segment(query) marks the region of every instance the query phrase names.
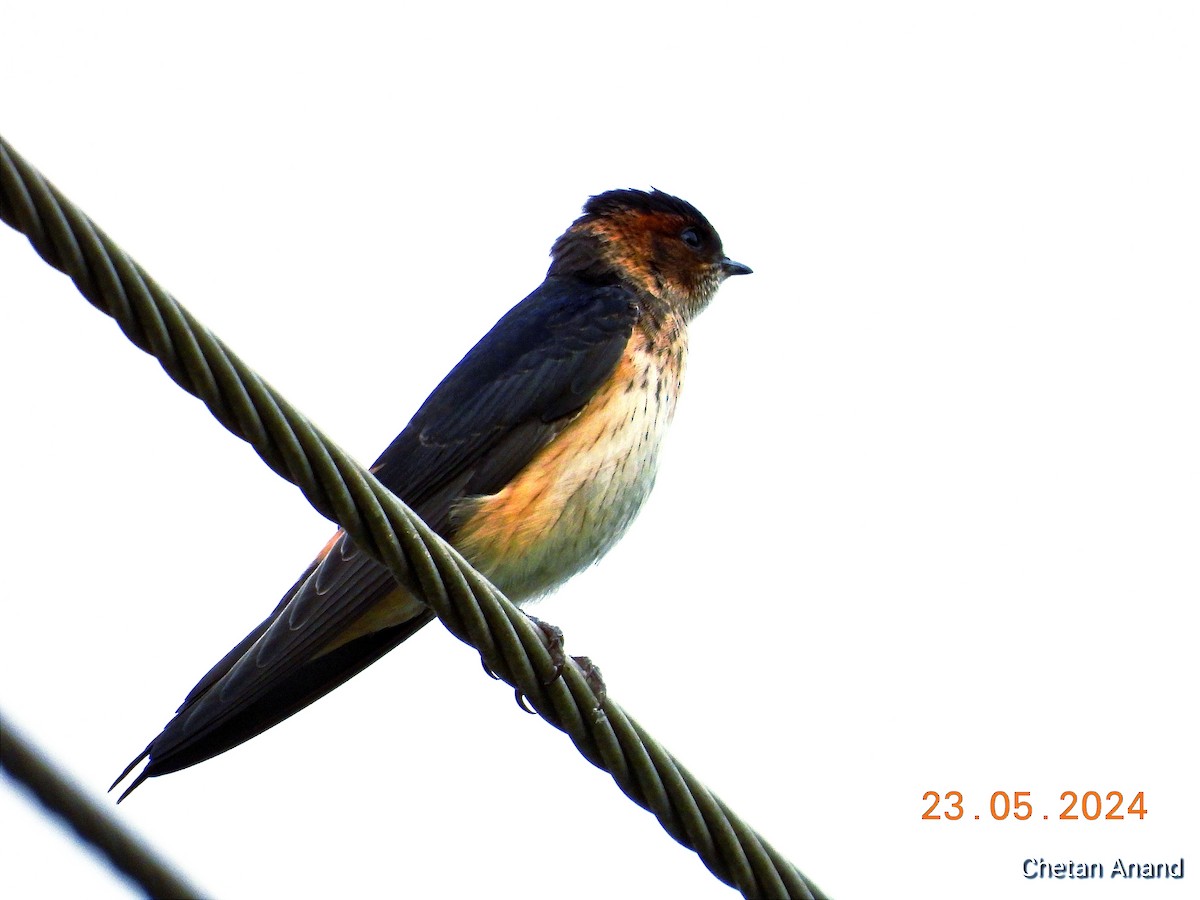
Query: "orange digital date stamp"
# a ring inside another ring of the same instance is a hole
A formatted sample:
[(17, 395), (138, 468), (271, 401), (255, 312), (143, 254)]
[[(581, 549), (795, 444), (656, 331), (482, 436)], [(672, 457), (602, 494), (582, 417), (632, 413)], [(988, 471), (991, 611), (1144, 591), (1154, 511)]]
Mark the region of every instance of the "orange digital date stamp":
[[(1135, 818), (1142, 821), (1147, 814), (1144, 791), (1138, 791), (1127, 803), (1123, 792), (1114, 790), (1106, 793), (1090, 790), (1079, 793), (1068, 789), (1060, 794), (1060, 803), (1056, 805), (1057, 819), (1063, 821), (1111, 821)], [(998, 821), (1011, 819), (1021, 821), (1034, 819), (1036, 815), (1030, 791), (1001, 791), (992, 792), (986, 813), (990, 813), (990, 818)], [(922, 799), (929, 805), (920, 817), (924, 820), (959, 821), (971, 815), (965, 810), (963, 793), (955, 790), (940, 792), (930, 790), (925, 792)], [(973, 814), (973, 820), (981, 820), (985, 812)], [(1050, 820), (1051, 813), (1040, 814), (1041, 820)]]

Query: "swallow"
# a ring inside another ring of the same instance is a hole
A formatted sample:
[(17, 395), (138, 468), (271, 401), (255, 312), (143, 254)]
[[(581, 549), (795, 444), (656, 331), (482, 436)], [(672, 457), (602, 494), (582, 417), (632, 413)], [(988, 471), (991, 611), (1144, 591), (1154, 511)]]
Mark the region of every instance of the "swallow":
[[(686, 365), (688, 324), (706, 307), (725, 278), (753, 271), (725, 255), (718, 233), (692, 204), (660, 191), (616, 190), (590, 197), (581, 216), (554, 242), (544, 283), (502, 317), (449, 373), (371, 468), (375, 476), (516, 604), (539, 598), (600, 559), (623, 535), (653, 488), (662, 438), (674, 414)], [(111, 786), (113, 790), (143, 759), (147, 761), (119, 802), (148, 778), (182, 770), (243, 743), (320, 698), (406, 640), (435, 617), (427, 606), (339, 530), (264, 621), (223, 657), (193, 688), (168, 724)]]

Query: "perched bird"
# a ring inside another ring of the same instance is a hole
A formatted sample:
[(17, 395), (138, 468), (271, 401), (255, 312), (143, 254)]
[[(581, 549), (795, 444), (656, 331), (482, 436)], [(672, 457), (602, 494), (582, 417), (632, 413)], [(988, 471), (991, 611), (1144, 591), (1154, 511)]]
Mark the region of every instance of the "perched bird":
[[(661, 439), (672, 418), (684, 373), (688, 324), (707, 305), (725, 278), (752, 270), (726, 257), (717, 233), (695, 206), (661, 191), (613, 190), (588, 199), (582, 214), (554, 244), (545, 282), (509, 311), (442, 381), (372, 468), (373, 474), (517, 604), (544, 595), (599, 559), (616, 543), (640, 509), (654, 483)], [(148, 778), (177, 771), (229, 750), (292, 715), (371, 664), (431, 621), (433, 613), (339, 530), (266, 619), (218, 662), (191, 691), (170, 722), (114, 783), (115, 788), (144, 758), (149, 761), (120, 799)]]

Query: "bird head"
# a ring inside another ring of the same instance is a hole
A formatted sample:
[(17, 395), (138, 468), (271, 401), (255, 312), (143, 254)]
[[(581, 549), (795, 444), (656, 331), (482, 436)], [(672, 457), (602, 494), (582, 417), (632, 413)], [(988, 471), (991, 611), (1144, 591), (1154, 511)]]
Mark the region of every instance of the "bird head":
[(583, 213), (554, 244), (549, 275), (572, 275), (598, 281), (613, 280), (624, 282), (638, 292), (663, 300), (689, 320), (705, 307), (727, 276), (750, 273), (752, 269), (725, 256), (720, 237), (704, 215), (690, 203), (661, 191), (613, 190), (591, 197), (584, 206)]

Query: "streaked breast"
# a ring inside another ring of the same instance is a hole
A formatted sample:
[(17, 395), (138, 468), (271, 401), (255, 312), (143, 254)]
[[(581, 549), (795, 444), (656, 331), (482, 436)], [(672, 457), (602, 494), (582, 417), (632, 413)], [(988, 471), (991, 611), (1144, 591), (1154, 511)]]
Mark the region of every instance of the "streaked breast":
[(453, 540), (458, 549), (513, 600), (519, 602), (544, 594), (603, 556), (618, 541), (638, 513), (654, 485), (661, 441), (674, 413), (686, 362), (686, 342), (684, 332), (672, 329), (671, 339), (654, 340), (637, 328), (611, 380), (583, 409), (501, 492), (465, 501), (460, 509), (461, 523)]

